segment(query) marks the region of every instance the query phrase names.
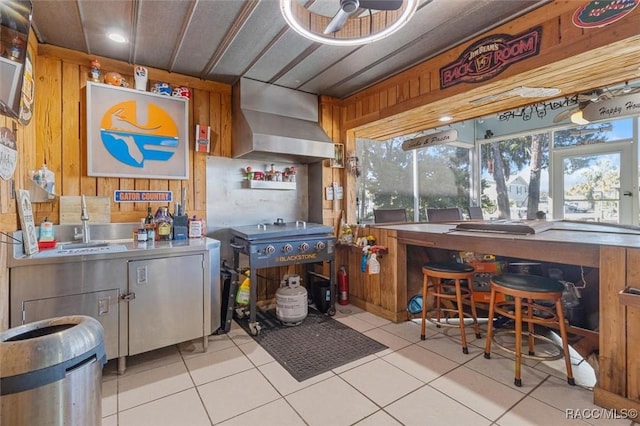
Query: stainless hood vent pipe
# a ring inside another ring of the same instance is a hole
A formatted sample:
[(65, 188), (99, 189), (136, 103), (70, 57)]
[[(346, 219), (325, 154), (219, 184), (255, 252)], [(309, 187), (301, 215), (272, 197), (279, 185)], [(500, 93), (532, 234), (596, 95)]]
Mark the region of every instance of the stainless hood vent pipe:
[(297, 163), (315, 163), (334, 156), (334, 144), (318, 123), (318, 99), (315, 95), (245, 78), (241, 79), (233, 88), (233, 130), (232, 135), (233, 157), (272, 162)]

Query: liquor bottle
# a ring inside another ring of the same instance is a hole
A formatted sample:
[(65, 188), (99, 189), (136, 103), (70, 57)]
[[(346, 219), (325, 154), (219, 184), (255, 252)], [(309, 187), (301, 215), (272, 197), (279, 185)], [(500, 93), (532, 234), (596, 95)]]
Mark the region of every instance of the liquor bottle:
[(145, 224), (153, 224), (154, 220), (154, 216), (152, 212), (152, 208), (148, 206), (147, 213), (145, 220)]
[(147, 231), (147, 238), (149, 242), (154, 242), (156, 238), (155, 237), (156, 226), (154, 218), (151, 207), (148, 207), (147, 211), (147, 215), (145, 218), (145, 227)]
[(141, 219), (141, 222), (138, 228), (137, 233), (137, 242), (140, 243), (146, 243), (148, 239), (148, 235), (146, 226), (145, 225), (145, 219)]
[(172, 228), (173, 220), (169, 214), (168, 207), (164, 206), (160, 207), (156, 213), (154, 220), (156, 225), (156, 234), (155, 236), (157, 240), (172, 240)]

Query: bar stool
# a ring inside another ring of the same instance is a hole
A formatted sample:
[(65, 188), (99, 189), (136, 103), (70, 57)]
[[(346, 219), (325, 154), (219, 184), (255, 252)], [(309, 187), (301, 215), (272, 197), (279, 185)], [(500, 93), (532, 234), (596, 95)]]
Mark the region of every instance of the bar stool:
[[(423, 300), (421, 335), (421, 340), (426, 340), (427, 298), (431, 288), (431, 293), (435, 298), (435, 320), (430, 318), (429, 321), (435, 323), (437, 327), (443, 326), (454, 327), (459, 326), (461, 332), (462, 350), (464, 354), (468, 354), (464, 319), (470, 315), (464, 313), (463, 301), (468, 300), (471, 307), (471, 316), (473, 320), (476, 337), (481, 339), (477, 317), (475, 303), (472, 296), (472, 282), (475, 269), (471, 265), (453, 262), (438, 263), (433, 262), (424, 264), (422, 268), (423, 276), (423, 290), (422, 294)], [(442, 313), (451, 312), (457, 313), (459, 325), (449, 323), (448, 319), (442, 320)], [(442, 306), (443, 300), (456, 301), (456, 309), (450, 309)], [(453, 280), (452, 284), (442, 280)], [(466, 280), (466, 285), (461, 284), (462, 280)], [(432, 285), (428, 284), (431, 277)]]
[[(514, 384), (518, 387), (522, 386), (521, 375), (521, 358), (527, 355), (522, 355), (522, 323), (526, 322), (528, 326), (527, 332), (529, 356), (535, 357), (534, 342), (536, 338), (553, 343), (548, 339), (534, 333), (534, 325), (558, 325), (562, 342), (562, 355), (555, 357), (540, 357), (536, 359), (558, 359), (563, 356), (565, 360), (568, 385), (575, 385), (569, 354), (565, 320), (561, 300), (564, 288), (563, 284), (556, 280), (534, 275), (516, 274), (503, 274), (490, 277), (491, 288), (488, 326), (487, 331), (484, 357), (489, 360), (492, 340), (494, 339), (493, 322), (494, 315), (498, 314), (511, 319), (515, 321), (515, 375)], [(497, 302), (495, 297), (500, 293), (505, 296), (509, 296), (514, 300), (508, 300)], [(552, 301), (555, 305), (555, 311), (550, 307), (542, 305), (537, 301)]]

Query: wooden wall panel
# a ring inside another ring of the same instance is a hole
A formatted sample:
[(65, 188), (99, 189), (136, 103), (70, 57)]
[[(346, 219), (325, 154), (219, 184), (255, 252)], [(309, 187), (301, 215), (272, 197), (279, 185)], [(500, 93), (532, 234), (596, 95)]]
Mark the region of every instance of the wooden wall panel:
[(626, 395), (626, 378), (624, 374), (620, 374), (619, 367), (626, 365), (626, 351), (622, 348), (626, 348), (625, 315), (624, 307), (619, 303), (618, 292), (625, 287), (626, 279), (626, 248), (608, 247), (601, 247), (600, 252), (600, 301), (599, 336), (599, 369), (598, 386), (619, 395)]
[[(113, 198), (113, 191), (119, 189), (158, 190), (171, 190), (178, 202), (183, 187), (187, 189), (187, 212), (202, 217), (206, 217), (206, 154), (194, 152), (195, 123), (212, 126), (210, 155), (231, 156), (231, 86), (158, 70), (149, 69), (150, 85), (155, 81), (166, 81), (173, 85), (183, 85), (192, 89), (192, 98), (189, 104), (189, 180), (171, 180), (87, 177), (86, 154), (86, 111), (85, 88), (89, 73), (88, 65), (93, 58), (81, 53), (49, 46), (38, 46), (34, 71), (36, 85), (34, 119), (29, 127), (33, 129), (34, 137), (20, 144), (24, 168), (16, 173), (16, 188), (23, 188), (29, 170), (35, 170), (45, 163), (56, 175), (56, 195), (101, 195)], [(146, 203), (116, 203), (112, 201), (112, 222), (131, 222), (145, 216), (149, 205), (154, 212), (157, 206)], [(103, 74), (110, 71), (119, 72), (133, 85), (133, 66), (105, 58), (97, 58), (101, 61)], [(36, 224), (47, 216), (54, 224), (59, 222), (58, 203), (54, 202), (35, 204), (35, 218)], [(14, 207), (2, 197), (0, 215), (4, 229), (14, 230), (18, 227)], [(0, 191), (8, 191), (9, 185), (1, 184)], [(10, 121), (2, 116), (0, 124)]]
[[(337, 140), (345, 144), (345, 152), (354, 151), (356, 138), (382, 140), (439, 127), (438, 116), (454, 114), (454, 121), (464, 121), (534, 103), (542, 99), (510, 96), (482, 104), (473, 104), (469, 101), (521, 86), (536, 87), (555, 87), (567, 95), (636, 78), (640, 48), (637, 29), (640, 25), (640, 9), (634, 11), (619, 21), (604, 27), (585, 30), (574, 26), (571, 18), (577, 7), (575, 2), (557, 0), (464, 43), (454, 48), (342, 100), (341, 139)], [(539, 55), (511, 65), (497, 76), (482, 83), (462, 83), (440, 90), (439, 69), (456, 60), (466, 48), (475, 42), (492, 34), (517, 34), (537, 26), (542, 26), (541, 49)], [(356, 182), (343, 170), (341, 179), (345, 184), (345, 218), (350, 223), (355, 223), (355, 192), (350, 189)]]
[[(626, 306), (626, 342), (627, 366), (626, 364), (627, 380), (627, 398), (640, 403), (640, 355), (640, 323), (640, 307)], [(627, 269), (626, 286), (640, 288), (640, 249), (627, 249)]]
[[(636, 29), (640, 23), (640, 11), (635, 11), (616, 23), (603, 28), (585, 30), (575, 27), (570, 20), (576, 8), (575, 2), (565, 1), (555, 1), (446, 52), (393, 77), (379, 83), (344, 100), (347, 115), (344, 124), (345, 130), (356, 129), (359, 137), (381, 140), (438, 126), (437, 117), (455, 110), (455, 121), (461, 121), (510, 109), (535, 102), (535, 99), (516, 97), (480, 105), (469, 104), (469, 100), (500, 92), (508, 88), (524, 85), (535, 87), (557, 87), (567, 94), (618, 82), (610, 80), (612, 74), (622, 81), (636, 76), (638, 48)], [(513, 64), (493, 79), (480, 83), (462, 83), (443, 90), (439, 89), (439, 69), (457, 58), (472, 43), (492, 33), (516, 34), (539, 25), (542, 26), (542, 48), (538, 56)], [(370, 103), (367, 108), (362, 108), (362, 101), (378, 94), (378, 111), (371, 107), (376, 105)], [(576, 65), (581, 72), (575, 73), (566, 68), (570, 64)], [(630, 61), (628, 69), (619, 66)]]

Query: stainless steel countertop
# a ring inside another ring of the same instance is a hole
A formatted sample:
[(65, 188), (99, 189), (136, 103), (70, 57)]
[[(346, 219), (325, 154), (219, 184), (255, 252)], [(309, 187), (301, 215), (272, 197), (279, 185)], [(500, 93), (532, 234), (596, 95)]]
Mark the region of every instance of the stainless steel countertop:
[(220, 241), (207, 237), (202, 238), (181, 240), (160, 241), (140, 244), (131, 239), (106, 240), (111, 247), (117, 247), (117, 251), (70, 254), (54, 254), (55, 249), (43, 250), (31, 256), (19, 255), (9, 256), (7, 263), (8, 268), (57, 263), (55, 264), (122, 258), (128, 259), (145, 258), (153, 258), (184, 255), (190, 253), (203, 252), (220, 246)]

